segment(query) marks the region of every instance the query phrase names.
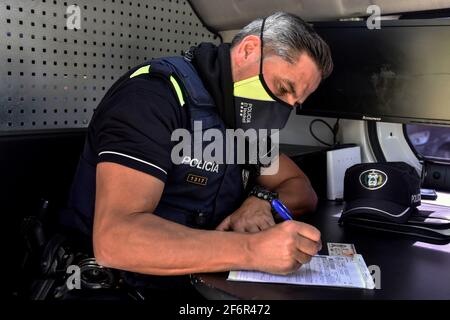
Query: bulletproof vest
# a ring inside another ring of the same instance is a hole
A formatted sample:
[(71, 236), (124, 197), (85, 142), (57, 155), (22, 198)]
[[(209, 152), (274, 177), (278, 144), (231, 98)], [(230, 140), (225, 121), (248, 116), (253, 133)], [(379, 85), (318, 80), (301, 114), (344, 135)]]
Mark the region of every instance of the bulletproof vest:
[[(221, 164), (196, 158), (192, 155), (182, 159), (181, 163), (173, 165), (168, 174), (162, 195), (154, 214), (169, 220), (194, 228), (211, 229), (218, 225), (224, 218), (238, 208), (243, 199), (242, 168), (236, 164)], [(193, 137), (194, 131), (194, 121), (200, 121), (202, 125), (201, 131), (212, 129), (220, 130), (222, 137), (226, 136), (224, 123), (217, 113), (214, 102), (191, 63), (182, 57), (169, 57), (151, 60), (132, 69), (118, 80), (108, 91), (102, 101), (104, 101), (122, 87), (123, 84), (131, 78), (138, 77), (144, 78), (159, 77), (166, 79), (173, 89), (181, 108), (186, 108), (189, 120), (187, 129)], [(85, 147), (81, 156), (72, 186), (69, 202), (69, 208), (62, 213), (62, 223), (78, 229), (88, 235), (92, 234), (95, 199), (95, 182), (96, 156), (86, 142)], [(210, 142), (201, 142), (203, 150)], [(191, 139), (191, 150), (194, 150), (193, 139)], [(226, 151), (224, 145), (223, 156)]]

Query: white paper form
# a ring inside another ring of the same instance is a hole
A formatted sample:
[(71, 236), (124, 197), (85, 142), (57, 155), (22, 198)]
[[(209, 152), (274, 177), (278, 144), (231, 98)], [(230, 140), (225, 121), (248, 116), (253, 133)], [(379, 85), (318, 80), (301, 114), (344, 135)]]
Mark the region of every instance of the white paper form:
[(373, 280), (361, 255), (356, 254), (352, 257), (340, 256), (333, 256), (317, 255), (313, 257), (309, 263), (302, 266), (296, 272), (286, 275), (277, 275), (268, 273), (253, 271), (230, 271), (229, 276), (227, 280), (238, 281), (291, 284), (302, 285), (344, 287), (357, 288), (374, 289), (375, 287)]

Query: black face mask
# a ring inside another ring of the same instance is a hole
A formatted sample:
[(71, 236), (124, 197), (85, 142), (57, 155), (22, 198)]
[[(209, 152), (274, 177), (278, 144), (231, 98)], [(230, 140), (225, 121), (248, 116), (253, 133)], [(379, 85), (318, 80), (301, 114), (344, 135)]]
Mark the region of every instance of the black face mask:
[(276, 97), (269, 88), (266, 83), (262, 72), (263, 68), (263, 32), (265, 23), (265, 19), (263, 19), (260, 38), (261, 42), (261, 47), (260, 70), (259, 75), (234, 83), (234, 100), (236, 123), (236, 128), (241, 128), (245, 130), (250, 128), (255, 129), (281, 129), (285, 126), (293, 108), (294, 107)]

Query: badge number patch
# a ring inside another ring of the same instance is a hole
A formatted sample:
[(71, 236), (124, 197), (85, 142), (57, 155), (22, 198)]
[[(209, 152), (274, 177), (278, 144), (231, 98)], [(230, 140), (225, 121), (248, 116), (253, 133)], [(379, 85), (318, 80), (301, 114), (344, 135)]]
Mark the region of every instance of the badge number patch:
[(190, 183), (202, 186), (206, 186), (207, 184), (208, 178), (192, 174), (188, 174), (186, 178), (186, 181)]

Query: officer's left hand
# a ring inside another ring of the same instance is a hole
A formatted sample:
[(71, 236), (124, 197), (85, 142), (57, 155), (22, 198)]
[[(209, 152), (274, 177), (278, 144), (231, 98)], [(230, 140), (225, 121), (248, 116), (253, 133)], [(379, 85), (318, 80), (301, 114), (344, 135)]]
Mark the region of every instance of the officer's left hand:
[(267, 229), (275, 224), (275, 222), (271, 211), (271, 207), (269, 202), (250, 195), (236, 211), (225, 218), (216, 228), (216, 230), (223, 231), (252, 232), (258, 232)]

